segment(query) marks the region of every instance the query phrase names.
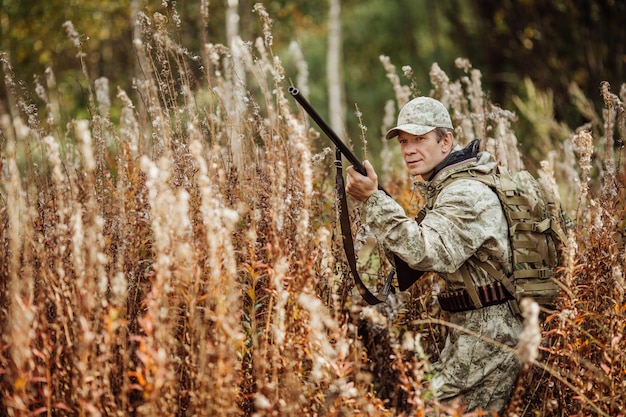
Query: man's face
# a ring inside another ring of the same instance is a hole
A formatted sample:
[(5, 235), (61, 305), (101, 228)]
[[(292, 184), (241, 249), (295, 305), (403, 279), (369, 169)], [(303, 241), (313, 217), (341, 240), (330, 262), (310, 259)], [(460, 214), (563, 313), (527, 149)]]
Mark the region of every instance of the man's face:
[(444, 159), (451, 150), (452, 142), (451, 134), (448, 134), (438, 142), (436, 130), (433, 130), (423, 135), (414, 135), (401, 130), (398, 139), (405, 163), (411, 175), (414, 176), (420, 175), (423, 179), (428, 179), (432, 173), (436, 165)]

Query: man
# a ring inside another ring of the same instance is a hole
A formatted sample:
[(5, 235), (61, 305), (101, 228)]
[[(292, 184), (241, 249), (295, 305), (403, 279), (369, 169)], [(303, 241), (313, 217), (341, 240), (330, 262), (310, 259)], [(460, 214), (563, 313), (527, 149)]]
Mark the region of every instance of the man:
[(480, 308), (468, 307), (467, 301), (477, 295), (476, 289), (496, 282), (485, 271), (471, 262), (475, 258), (486, 261), (498, 270), (511, 273), (510, 256), (506, 219), (497, 196), (486, 184), (467, 178), (461, 178), (448, 183), (440, 190), (443, 181), (455, 173), (469, 170), (479, 173), (491, 172), (497, 165), (495, 159), (487, 152), (478, 152), (478, 141), (474, 141), (467, 148), (455, 147), (452, 123), (447, 109), (437, 100), (427, 97), (419, 97), (406, 104), (399, 113), (397, 126), (387, 132), (386, 139), (397, 137), (404, 161), (423, 196), (438, 194), (420, 222), (406, 216), (404, 210), (392, 199), (377, 189), (377, 176), (371, 164), (365, 160), (366, 176), (361, 175), (352, 167), (348, 168), (346, 191), (356, 199), (363, 202), (362, 218), (382, 245), (407, 263), (412, 269), (437, 272), (447, 284), (444, 293), (439, 295), (440, 305), (449, 311), (449, 322), (468, 330), (464, 331), (451, 327), (439, 360), (434, 366), (435, 373), (430, 385), (440, 402), (447, 403), (458, 400), (465, 404), (468, 410), (479, 409), (501, 412), (507, 404), (520, 369), (520, 364), (515, 355), (492, 342), (514, 347), (522, 330), (522, 324), (519, 318), (511, 309), (506, 299), (496, 300), (496, 304)]

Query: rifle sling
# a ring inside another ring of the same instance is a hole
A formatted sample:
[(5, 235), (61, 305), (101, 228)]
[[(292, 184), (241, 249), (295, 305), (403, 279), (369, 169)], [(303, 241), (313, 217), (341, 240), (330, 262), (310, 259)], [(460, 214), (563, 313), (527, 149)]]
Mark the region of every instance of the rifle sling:
[(355, 252), (348, 209), (347, 199), (345, 191), (345, 185), (343, 177), (343, 173), (341, 157), (341, 151), (337, 147), (336, 154), (336, 186), (339, 202), (339, 214), (344, 251), (358, 291), (364, 300), (371, 305), (376, 305), (386, 300), (386, 294), (381, 295), (380, 298), (373, 294), (365, 285), (361, 279), (357, 269)]
[(401, 259), (394, 255), (394, 262), (395, 268), (389, 275), (386, 280), (383, 290), (379, 296), (374, 295), (366, 286), (361, 279), (357, 269), (356, 260), (352, 235), (343, 175), (341, 156), (341, 152), (339, 148), (336, 149), (336, 188), (339, 201), (339, 215), (344, 251), (358, 291), (364, 300), (371, 305), (375, 305), (385, 301), (390, 290), (394, 272), (398, 273), (398, 282), (400, 290), (404, 291), (420, 278), (424, 272), (412, 269)]

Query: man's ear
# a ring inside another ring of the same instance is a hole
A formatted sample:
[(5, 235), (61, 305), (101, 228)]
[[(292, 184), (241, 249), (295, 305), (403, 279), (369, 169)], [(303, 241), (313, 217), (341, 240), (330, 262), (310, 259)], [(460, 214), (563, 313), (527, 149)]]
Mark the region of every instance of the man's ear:
[(449, 153), (453, 147), (454, 137), (453, 133), (448, 131), (443, 137), (441, 141), (442, 147), (442, 152), (445, 153)]

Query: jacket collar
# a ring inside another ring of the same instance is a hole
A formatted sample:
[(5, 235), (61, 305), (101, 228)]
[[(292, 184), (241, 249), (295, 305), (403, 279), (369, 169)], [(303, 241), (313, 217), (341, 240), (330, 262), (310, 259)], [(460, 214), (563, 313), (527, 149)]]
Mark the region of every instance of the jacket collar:
[(452, 152), (442, 161), (434, 168), (433, 172), (427, 180), (429, 183), (436, 177), (439, 172), (448, 167), (454, 165), (458, 164), (467, 160), (472, 159), (477, 157), (479, 151), (480, 139), (473, 139), (465, 148), (457, 149)]
[(413, 185), (422, 196), (427, 197), (449, 177), (461, 171), (472, 170), (478, 173), (487, 173), (491, 172), (496, 168), (497, 164), (493, 156), (486, 152), (479, 152), (480, 139), (475, 139), (464, 148), (457, 146), (450, 155), (443, 160), (440, 164), (438, 164), (428, 180), (416, 181)]

